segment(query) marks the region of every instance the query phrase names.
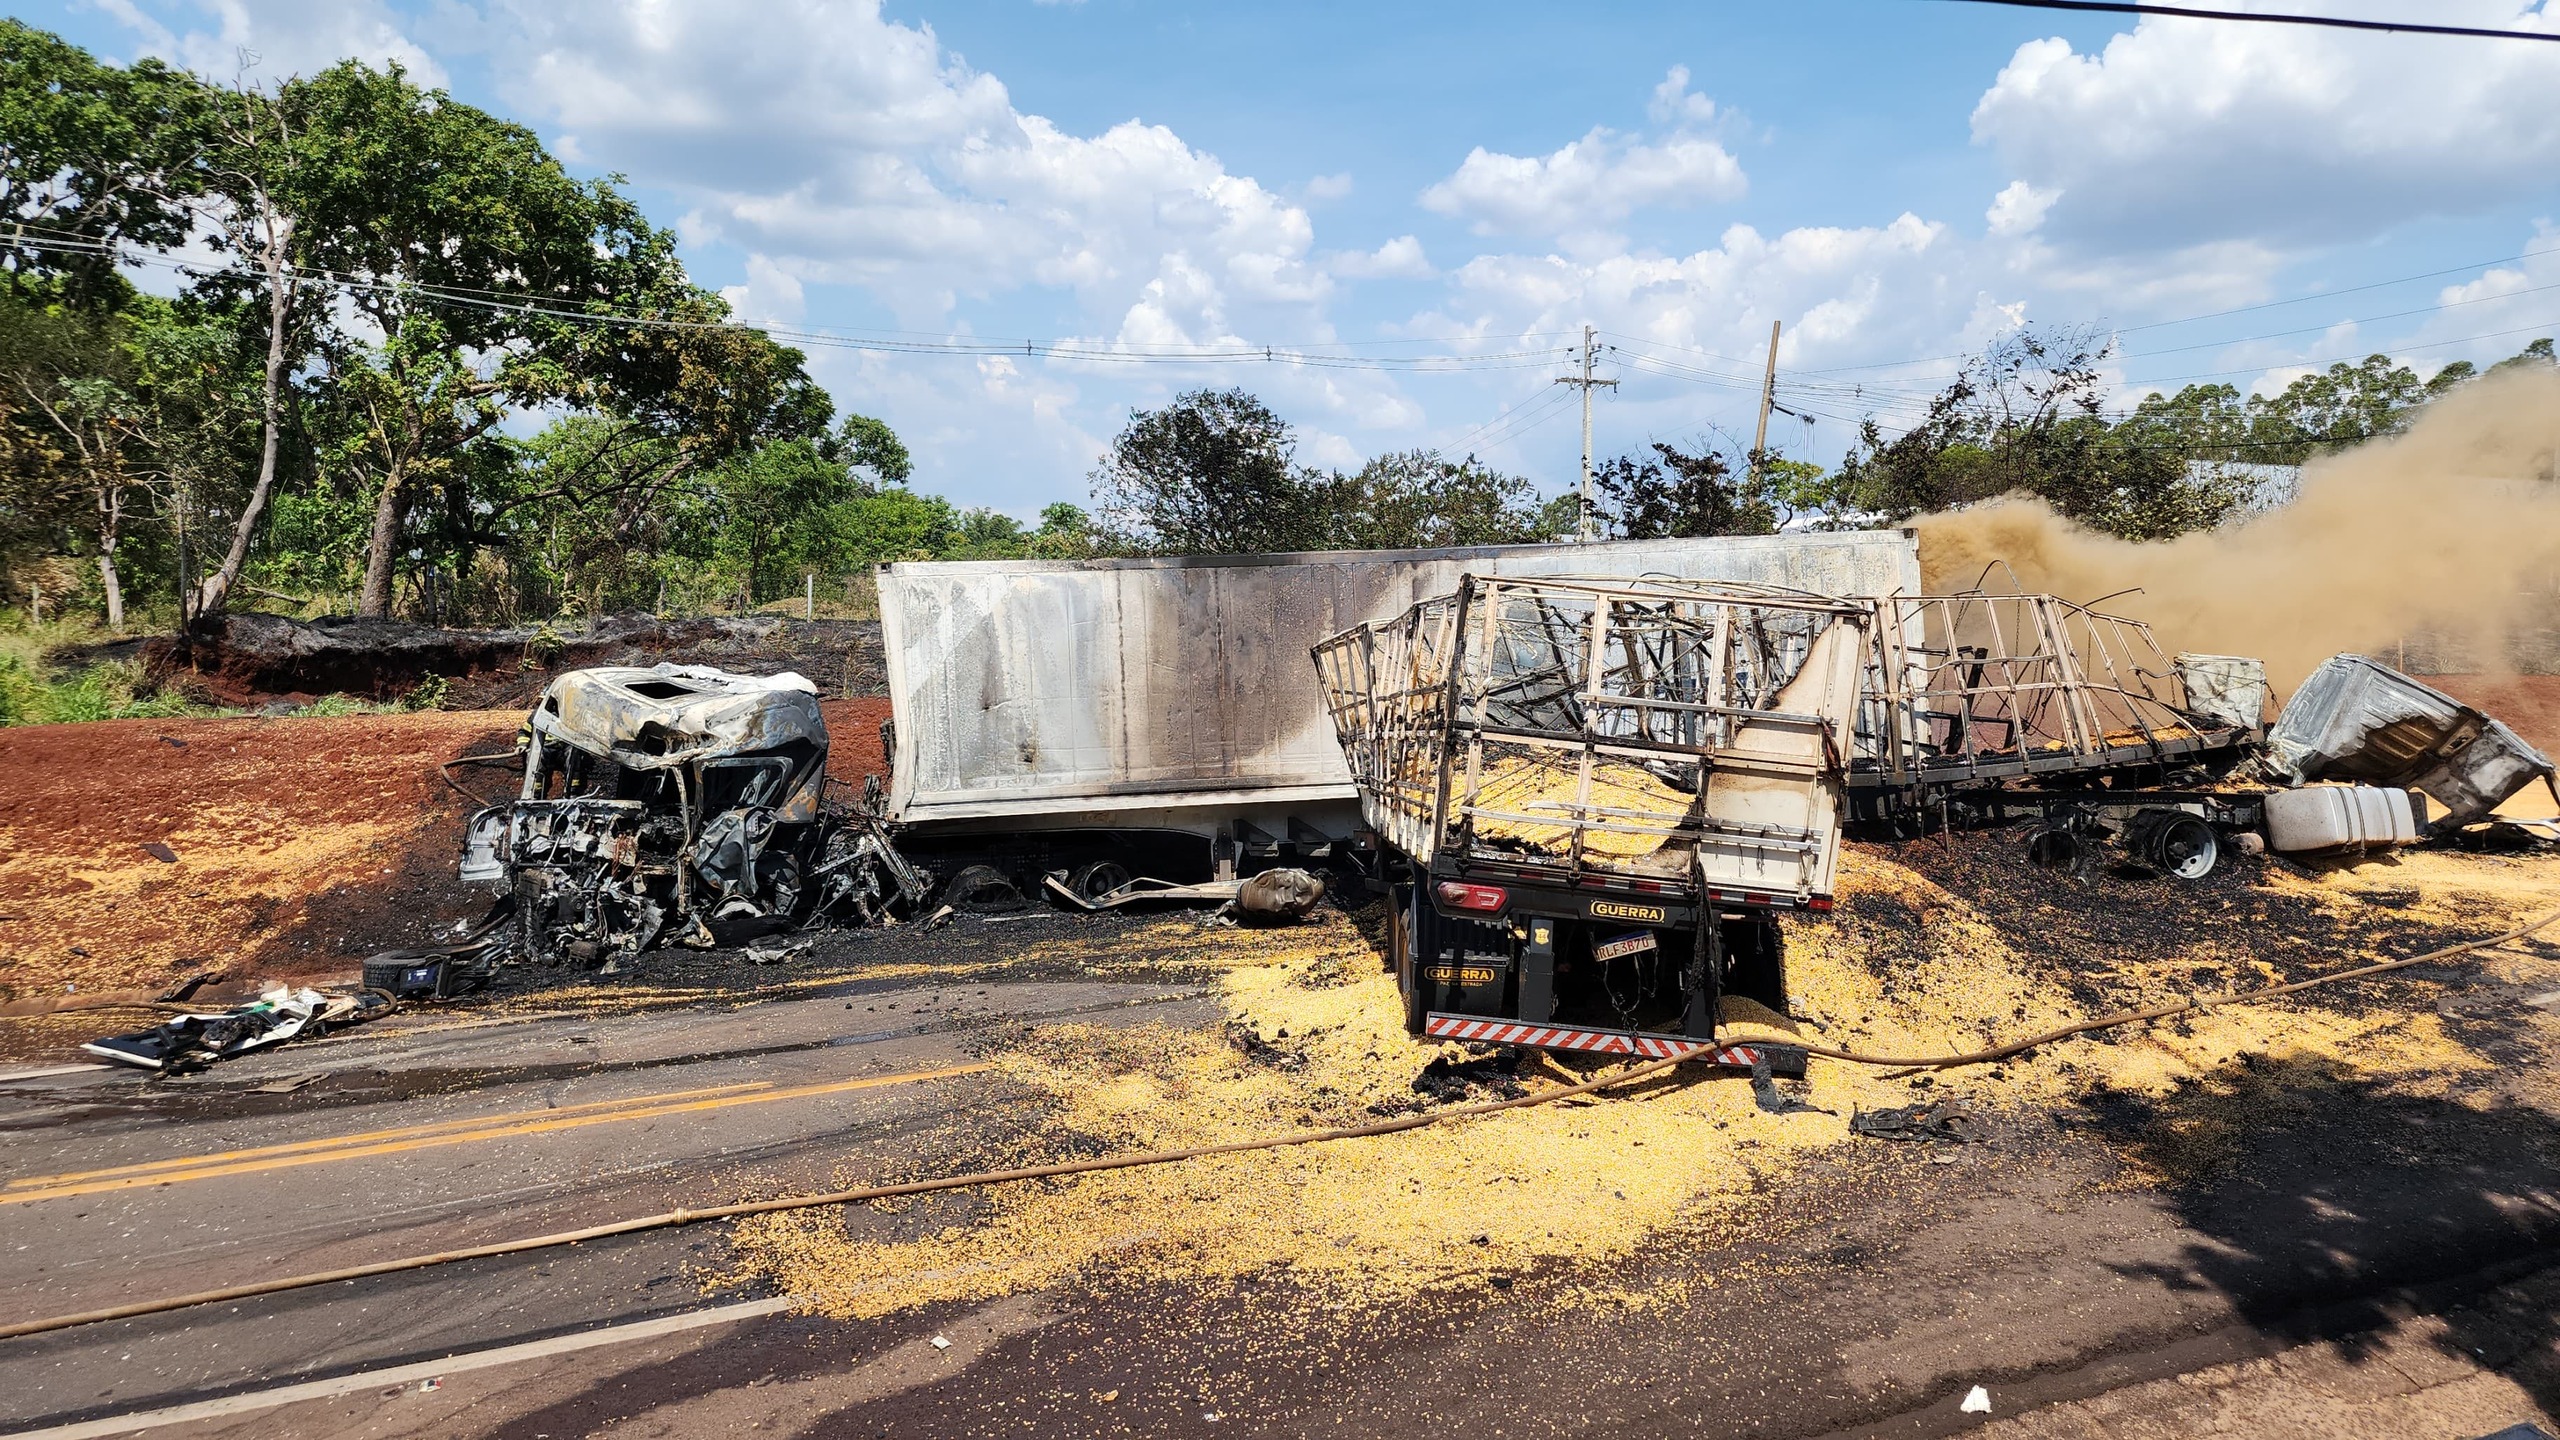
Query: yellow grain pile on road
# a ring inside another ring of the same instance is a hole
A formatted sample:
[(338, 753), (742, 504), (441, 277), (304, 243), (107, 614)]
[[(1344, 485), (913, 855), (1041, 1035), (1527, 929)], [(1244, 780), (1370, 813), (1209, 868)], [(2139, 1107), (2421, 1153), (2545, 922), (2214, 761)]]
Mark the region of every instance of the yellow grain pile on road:
[[(739, 1227), (740, 1275), (770, 1275), (816, 1310), (852, 1317), (1111, 1277), (1221, 1282), (1274, 1277), (1349, 1309), (1541, 1271), (1593, 1275), (1673, 1237), (1704, 1241), (1745, 1234), (1809, 1157), (1850, 1139), (1849, 1115), (1958, 1089), (1991, 1110), (2052, 1104), (2099, 1084), (2164, 1096), (2246, 1054), (2265, 1054), (2317, 1074), (2395, 1075), (2443, 1090), (2487, 1068), (2438, 1018), (2322, 992), (2318, 1003), (2217, 1011), (2183, 1024), (2056, 1046), (2034, 1061), (1949, 1075), (1928, 1091), (1886, 1071), (1817, 1061), (1796, 1113), (1764, 1114), (1738, 1080), (1681, 1079), (1409, 1133), (990, 1189), (946, 1229), (890, 1243), (867, 1238), (896, 1224), (820, 1211), (762, 1217)], [(994, 1055), (1007, 1074), (1055, 1105), (1038, 1158), (1180, 1147), (1361, 1122), (1414, 1105), (1413, 1080), (1435, 1056), (1473, 1053), (1407, 1038), (1370, 937), (1331, 911), (1321, 922), (1286, 932), (1203, 932), (1193, 920), (1168, 920), (1102, 947), (1048, 946), (1108, 975), (1117, 955), (1217, 964), (1229, 1031), (1060, 1025), (1033, 1030)], [(1790, 982), (1824, 1043), (1883, 1053), (1960, 1051), (2147, 999), (2257, 983), (2245, 930), (2198, 926), (2196, 945), (2177, 954), (2129, 954), (2113, 972), (2068, 983), (2040, 958), (2033, 925), (1996, 926), (1977, 908), (1894, 859), (1857, 849), (1844, 857), (1839, 912), (1790, 929)], [(2560, 868), (2546, 864), (2445, 902), (2472, 919), (2560, 904)], [(2268, 881), (2325, 903), (2363, 907), (2349, 886), (2270, 875)], [(1674, 1296), (1602, 1293), (1557, 1282), (1558, 1297), (1638, 1304)], [(1727, 1016), (1744, 1033), (1765, 1033), (1780, 1017), (1737, 1008)], [(2495, 862), (2451, 862), (2443, 886)], [(1563, 1083), (1531, 1070), (1526, 1084)]]

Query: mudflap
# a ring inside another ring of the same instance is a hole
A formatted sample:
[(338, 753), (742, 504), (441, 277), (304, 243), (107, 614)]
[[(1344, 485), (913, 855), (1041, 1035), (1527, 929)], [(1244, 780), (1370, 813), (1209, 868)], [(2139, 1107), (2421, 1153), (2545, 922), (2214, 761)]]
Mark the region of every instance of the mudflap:
[(1726, 918), (1721, 925), (1724, 968), (1719, 989), (1721, 994), (1746, 998), (1782, 1015), (1788, 1013), (1783, 932), (1774, 916), (1758, 914), (1743, 918)]
[(1417, 886), (1406, 919), (1410, 980), (1407, 1014), (1441, 1012), (1494, 1017), (1512, 1016), (1515, 960), (1510, 931), (1505, 924), (1451, 918), (1440, 915)]

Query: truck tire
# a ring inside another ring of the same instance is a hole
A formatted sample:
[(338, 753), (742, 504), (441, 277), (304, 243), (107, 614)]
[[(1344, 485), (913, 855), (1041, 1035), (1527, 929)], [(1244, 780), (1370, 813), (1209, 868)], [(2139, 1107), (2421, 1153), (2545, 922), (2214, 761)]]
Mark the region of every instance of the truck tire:
[(2140, 811), (2128, 829), (2128, 845), (2138, 859), (2166, 877), (2192, 882), (2203, 879), (2215, 869), (2220, 857), (2220, 838), (2208, 822), (2185, 811), (2165, 808)]
[(1723, 941), (1727, 959), (1721, 987), (1724, 993), (1747, 998), (1783, 1016), (1787, 1011), (1783, 932), (1775, 918), (1759, 917), (1723, 922)]

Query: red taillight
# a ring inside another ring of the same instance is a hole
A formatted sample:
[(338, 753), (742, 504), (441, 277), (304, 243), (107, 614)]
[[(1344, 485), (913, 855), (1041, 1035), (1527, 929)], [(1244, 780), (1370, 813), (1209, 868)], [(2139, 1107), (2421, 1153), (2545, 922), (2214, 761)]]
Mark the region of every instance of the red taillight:
[(1804, 904), (1804, 908), (1817, 912), (1831, 912), (1834, 908), (1833, 897), (1825, 896), (1810, 897)]
[(1499, 911), (1507, 903), (1507, 892), (1502, 888), (1451, 881), (1437, 885), (1437, 895), (1444, 904), (1458, 909), (1486, 912)]

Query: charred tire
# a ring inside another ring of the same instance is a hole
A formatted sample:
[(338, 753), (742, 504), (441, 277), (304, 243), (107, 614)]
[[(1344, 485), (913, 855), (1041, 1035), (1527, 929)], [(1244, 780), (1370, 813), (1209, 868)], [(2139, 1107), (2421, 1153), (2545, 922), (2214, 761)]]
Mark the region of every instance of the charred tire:
[(1069, 874), (1068, 887), (1078, 896), (1088, 901), (1096, 901), (1133, 879), (1128, 868), (1111, 859), (1087, 863), (1076, 868)]
[(2027, 860), (2036, 867), (2051, 870), (2073, 869), (2082, 859), (2082, 843), (2070, 829), (2060, 826), (2048, 826), (2037, 830), (2027, 837), (2025, 847)]
[(1723, 942), (1727, 959), (1721, 985), (1723, 993), (1750, 999), (1781, 1015), (1787, 1013), (1783, 932), (1773, 917), (1723, 922)]
[(2129, 847), (2140, 861), (2166, 876), (2191, 882), (2203, 879), (2217, 867), (2221, 849), (2219, 836), (2206, 821), (2183, 810), (2150, 810), (2137, 816), (2128, 833)]

